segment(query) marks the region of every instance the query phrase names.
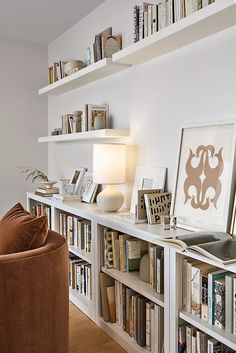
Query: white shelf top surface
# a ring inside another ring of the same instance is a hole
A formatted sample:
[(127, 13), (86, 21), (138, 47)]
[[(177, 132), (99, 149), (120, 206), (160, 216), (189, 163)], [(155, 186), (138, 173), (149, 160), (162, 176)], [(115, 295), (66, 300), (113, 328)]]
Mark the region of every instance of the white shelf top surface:
[(111, 75), (128, 68), (128, 65), (113, 63), (110, 58), (105, 58), (77, 72), (66, 77), (39, 90), (39, 95), (58, 95), (88, 84)]
[(127, 129), (103, 129), (99, 130), (96, 130), (83, 132), (53, 136), (39, 137), (38, 140), (39, 143), (58, 142), (62, 142), (79, 141), (83, 142), (84, 141), (92, 141), (101, 140), (125, 138), (130, 136), (130, 131)]
[(105, 273), (134, 290), (160, 306), (164, 307), (164, 295), (158, 293), (153, 290), (150, 284), (142, 281), (139, 277), (139, 272), (122, 272), (116, 269), (108, 269), (104, 267), (103, 266), (102, 271)]
[(49, 197), (44, 197), (36, 195), (33, 193), (27, 193), (28, 197), (36, 201), (41, 202), (48, 205), (59, 209), (72, 214), (77, 215), (83, 218), (96, 221), (98, 224), (106, 226), (112, 228), (116, 229), (121, 232), (129, 234), (141, 239), (145, 240), (154, 244), (165, 246), (165, 244), (161, 242), (162, 239), (172, 237), (179, 235), (189, 234), (190, 231), (178, 228), (177, 230), (164, 230), (161, 225), (150, 225), (146, 223), (142, 224), (132, 224), (121, 220), (116, 217), (119, 212), (110, 212), (110, 213), (100, 210), (96, 204), (88, 204), (81, 202), (73, 201), (75, 202), (67, 202), (61, 203), (54, 201)]
[(214, 325), (209, 324), (203, 320), (185, 311), (181, 310), (179, 314), (180, 318), (184, 320), (214, 338), (220, 341), (221, 342), (234, 350), (236, 350), (236, 337), (234, 334), (226, 332), (224, 329), (220, 329), (218, 328)]
[(113, 62), (133, 65), (140, 64), (149, 60), (156, 58), (197, 41), (236, 25), (236, 5), (235, 0), (219, 0), (214, 3), (209, 5), (198, 11), (197, 11), (190, 15), (146, 38), (118, 52), (113, 55)]

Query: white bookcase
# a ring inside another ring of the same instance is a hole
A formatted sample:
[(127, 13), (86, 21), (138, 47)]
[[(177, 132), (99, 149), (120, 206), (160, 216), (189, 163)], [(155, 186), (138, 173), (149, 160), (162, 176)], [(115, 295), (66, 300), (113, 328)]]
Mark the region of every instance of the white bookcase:
[[(219, 329), (205, 322), (182, 310), (182, 264), (183, 256), (214, 265), (220, 268), (226, 268), (205, 257), (189, 252), (182, 253), (171, 247), (164, 244), (163, 238), (178, 235), (188, 234), (190, 231), (179, 229), (175, 231), (165, 231), (158, 225), (151, 226), (147, 224), (133, 225), (117, 219), (114, 214), (100, 212), (95, 204), (87, 204), (76, 202), (59, 204), (49, 198), (45, 198), (29, 193), (27, 194), (28, 210), (36, 203), (43, 203), (51, 207), (52, 229), (58, 232), (58, 214), (60, 210), (91, 221), (92, 229), (92, 250), (90, 254), (84, 253), (71, 245), (68, 250), (92, 264), (92, 301), (70, 290), (70, 300), (130, 353), (143, 353), (147, 351), (136, 343), (120, 326), (103, 321), (101, 314), (99, 272), (102, 271), (127, 286), (164, 308), (164, 353), (178, 353), (178, 327), (181, 322), (186, 322), (205, 332), (236, 351), (236, 336)], [(214, 3), (200, 10), (170, 26), (128, 47), (113, 55), (112, 59), (104, 59), (72, 75), (39, 90), (39, 95), (59, 95), (127, 69), (131, 66), (143, 63), (161, 56), (236, 25), (236, 0), (219, 0)], [(164, 294), (161, 295), (153, 291), (149, 285), (141, 281), (136, 273), (123, 273), (117, 270), (104, 268), (102, 263), (103, 243), (103, 227), (108, 227), (121, 232), (160, 246), (164, 248)], [(46, 137), (39, 138), (39, 142), (62, 142), (105, 139), (125, 137), (129, 135), (128, 130), (118, 131), (114, 130), (114, 135), (109, 137), (109, 132), (91, 132), (64, 136)], [(227, 270), (236, 273), (236, 265), (227, 266)]]
[[(142, 224), (136, 225), (127, 223), (118, 219), (114, 213), (104, 213), (99, 210), (95, 204), (88, 204), (77, 202), (65, 203), (61, 204), (49, 198), (38, 196), (32, 193), (27, 193), (27, 200), (28, 210), (31, 210), (32, 206), (38, 203), (42, 203), (51, 207), (52, 225), (53, 230), (58, 231), (59, 223), (58, 213), (61, 211), (90, 220), (92, 227), (92, 249), (91, 253), (86, 253), (82, 251), (78, 251), (74, 246), (69, 246), (69, 251), (92, 264), (92, 301), (82, 295), (78, 295), (76, 290), (70, 290), (70, 300), (98, 325), (102, 328), (128, 352), (132, 353), (141, 352), (147, 352), (147, 350), (139, 346), (119, 325), (104, 321), (101, 315), (101, 302), (100, 293), (99, 272), (102, 271), (158, 305), (164, 308), (164, 337), (165, 353), (178, 353), (178, 326), (183, 321), (192, 325), (218, 340), (232, 349), (236, 350), (236, 336), (214, 326), (188, 313), (182, 309), (182, 263), (183, 257), (192, 258), (207, 263), (234, 273), (236, 273), (236, 265), (224, 266), (212, 260), (192, 252), (182, 252), (173, 247), (166, 245), (162, 240), (166, 237), (188, 234), (190, 232), (182, 229), (172, 230), (163, 230), (160, 225), (154, 225)], [(108, 269), (103, 266), (103, 233), (104, 226), (163, 247), (164, 251), (164, 294), (159, 294), (153, 290), (149, 284), (141, 281), (137, 272), (122, 272), (115, 269)]]

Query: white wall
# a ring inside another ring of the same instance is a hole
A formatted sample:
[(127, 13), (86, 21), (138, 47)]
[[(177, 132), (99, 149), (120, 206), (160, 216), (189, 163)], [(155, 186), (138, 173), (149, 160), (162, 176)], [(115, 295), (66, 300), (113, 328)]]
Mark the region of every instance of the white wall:
[[(187, 123), (236, 119), (236, 104), (235, 93), (236, 71), (235, 67), (236, 57), (236, 29), (233, 28), (147, 63), (130, 69), (60, 96), (49, 98), (49, 131), (55, 127), (60, 126), (61, 114), (75, 110), (82, 109), (85, 103), (109, 103), (112, 116), (114, 128), (131, 128), (132, 140), (138, 147), (138, 165), (149, 166), (168, 166), (168, 189), (172, 192), (178, 153), (180, 128)], [(114, 34), (122, 33), (124, 46), (132, 44), (133, 36), (133, 4), (139, 2), (131, 0), (107, 0), (106, 2), (49, 45), (49, 63), (60, 59), (64, 60), (84, 58), (85, 47), (92, 46), (95, 34), (108, 26), (112, 26)], [(86, 166), (91, 168), (92, 162), (92, 145), (82, 145), (78, 143), (67, 143), (65, 144), (52, 144), (49, 149), (49, 171), (52, 178), (70, 177), (76, 166)]]
[(26, 182), (24, 176), (20, 175), (17, 166), (33, 166), (47, 171), (47, 146), (42, 146), (37, 143), (38, 136), (45, 134), (47, 127), (47, 99), (39, 97), (37, 93), (38, 88), (42, 86), (47, 78), (47, 46), (0, 38), (0, 118), (1, 122), (0, 129), (0, 218), (7, 209), (15, 203), (19, 201), (26, 205), (26, 191), (36, 188), (31, 184)]

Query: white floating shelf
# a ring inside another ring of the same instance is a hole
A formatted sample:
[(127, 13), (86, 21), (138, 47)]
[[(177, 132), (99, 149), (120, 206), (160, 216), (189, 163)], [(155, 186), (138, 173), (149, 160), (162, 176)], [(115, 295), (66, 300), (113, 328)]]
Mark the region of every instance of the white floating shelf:
[(236, 350), (236, 337), (233, 333), (229, 333), (224, 330), (225, 329), (220, 329), (218, 328), (214, 325), (209, 324), (203, 320), (194, 316), (193, 315), (182, 310), (181, 312), (180, 310), (179, 316), (180, 318), (194, 326), (207, 334), (221, 342), (229, 347), (234, 350)]
[(58, 95), (88, 84), (116, 73), (128, 68), (128, 66), (123, 64), (119, 64), (113, 63), (110, 58), (105, 58), (77, 72), (62, 79), (43, 88), (39, 90), (39, 95)]
[(219, 0), (192, 14), (148, 37), (118, 52), (113, 55), (113, 62), (132, 65), (139, 64), (158, 57), (187, 45), (236, 25), (236, 5), (235, 0)]
[(130, 135), (130, 131), (128, 130), (114, 129), (102, 129), (100, 130), (89, 131), (83, 132), (70, 134), (66, 134), (54, 136), (39, 137), (38, 140), (39, 143), (56, 142), (60, 142), (81, 141), (89, 141), (94, 140), (94, 141), (102, 139), (117, 139), (127, 137), (131, 136)]
[(103, 266), (102, 271), (105, 273), (116, 280), (124, 284), (130, 288), (144, 296), (155, 303), (163, 307), (164, 307), (164, 295), (158, 293), (153, 290), (150, 284), (142, 281), (139, 277), (139, 272), (122, 272), (118, 270), (114, 269), (107, 269)]

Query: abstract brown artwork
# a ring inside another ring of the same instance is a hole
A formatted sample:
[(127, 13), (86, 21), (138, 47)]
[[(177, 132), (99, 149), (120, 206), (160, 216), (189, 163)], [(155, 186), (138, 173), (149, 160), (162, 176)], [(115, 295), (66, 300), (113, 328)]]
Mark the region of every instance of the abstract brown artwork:
[[(194, 209), (208, 210), (211, 203), (217, 210), (217, 202), (221, 194), (222, 188), (220, 177), (223, 172), (224, 168), (224, 162), (222, 154), (223, 147), (217, 150), (214, 145), (201, 145), (197, 147), (195, 152), (191, 149), (189, 149), (189, 156), (186, 163), (185, 168), (187, 176), (184, 182), (183, 186), (185, 197), (185, 204), (189, 202)], [(212, 197), (209, 196), (209, 192), (210, 188), (214, 192), (214, 196)], [(190, 187), (191, 189), (191, 195), (190, 192)]]

